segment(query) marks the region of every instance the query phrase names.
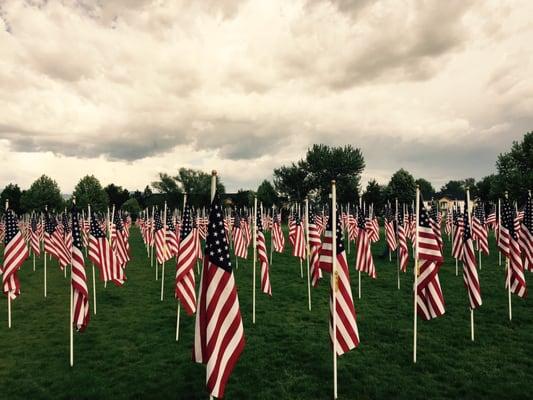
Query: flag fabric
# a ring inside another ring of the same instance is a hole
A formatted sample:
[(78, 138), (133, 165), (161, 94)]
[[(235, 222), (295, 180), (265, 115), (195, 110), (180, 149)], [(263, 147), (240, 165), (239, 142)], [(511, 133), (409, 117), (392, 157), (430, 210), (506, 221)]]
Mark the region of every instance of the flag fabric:
[(29, 256), (29, 252), (22, 234), (18, 226), (17, 218), (13, 210), (8, 209), (5, 216), (4, 251), (3, 266), (0, 270), (2, 274), (3, 293), (13, 300), (17, 298), (20, 294), (20, 282), (18, 276), (18, 272), (21, 266)]
[(517, 234), (514, 223), (515, 217), (515, 210), (511, 205), (508, 199), (504, 199), (501, 204), (501, 222), (498, 246), (503, 255), (508, 258), (508, 264), (506, 280), (506, 289), (511, 284), (511, 292), (523, 298), (527, 297), (527, 288), (524, 273), (524, 269)]
[(473, 239), (477, 242), (480, 250), (487, 255), (489, 254), (488, 231), (486, 224), (485, 217), (484, 205), (482, 203), (478, 203), (475, 208), (472, 217), (472, 235)]
[(416, 289), (417, 305), (417, 312), (423, 319), (427, 320), (441, 316), (445, 313), (445, 304), (438, 274), (440, 267), (443, 263), (443, 259), (440, 245), (431, 224), (429, 215), (427, 210), (423, 204), (422, 196), (420, 196), (420, 205), (418, 227), (417, 248), (417, 254), (420, 264), (417, 273), (418, 276)]
[(320, 260), (321, 238), (316, 220), (317, 218), (315, 214), (311, 210), (309, 213), (308, 231), (309, 229), (309, 240), (310, 270), (311, 282), (314, 287), (317, 287), (320, 279), (322, 278), (322, 271), (320, 268)]
[(387, 245), (390, 251), (394, 251), (397, 247), (397, 243), (395, 231), (394, 226), (394, 220), (392, 212), (390, 205), (386, 208), (385, 219), (385, 223), (386, 239)]
[(376, 269), (371, 251), (370, 245), (369, 230), (374, 228), (368, 228), (367, 221), (364, 215), (364, 211), (359, 207), (358, 214), (358, 229), (356, 249), (357, 254), (356, 257), (356, 271), (364, 272), (374, 279), (377, 277)]
[(462, 253), (463, 269), (463, 281), (469, 297), (470, 308), (473, 310), (479, 307), (482, 303), (480, 285), (476, 264), (476, 258), (474, 250), (473, 240), (469, 218), (469, 208), (468, 201), (465, 201), (465, 211), (463, 215), (463, 222), (462, 243), (463, 249)]
[(272, 297), (271, 285), (269, 275), (269, 262), (267, 252), (266, 242), (263, 230), (263, 226), (262, 221), (261, 214), (259, 209), (257, 209), (256, 222), (257, 230), (256, 235), (256, 244), (257, 252), (259, 259), (261, 267), (261, 288), (262, 292)]
[(167, 261), (172, 257), (166, 242), (167, 235), (166, 230), (162, 222), (161, 215), (159, 210), (157, 210), (154, 216), (154, 233), (156, 256), (157, 261), (160, 265)]
[(89, 244), (88, 257), (98, 268), (100, 272), (100, 279), (105, 282), (111, 281), (117, 286), (121, 286), (126, 279), (123, 268), (120, 265), (109, 241), (93, 213), (90, 221)]
[(44, 248), (44, 252), (49, 254), (53, 256), (54, 258), (58, 258), (58, 251), (56, 247), (57, 245), (54, 239), (54, 234), (56, 227), (55, 219), (53, 219), (46, 211), (45, 216), (45, 227), (43, 235)]
[(461, 212), (460, 206), (457, 206), (453, 212), (453, 221), (454, 231), (452, 247), (452, 256), (458, 260), (462, 260), (463, 245), (462, 247), (463, 224), (463, 220)]
[(281, 226), (281, 222), (278, 213), (274, 213), (272, 227), (273, 242), (274, 250), (279, 253), (282, 253), (285, 245), (285, 240), (283, 232)]
[(409, 252), (407, 244), (407, 238), (405, 226), (405, 221), (404, 214), (398, 210), (397, 219), (398, 243), (398, 253), (400, 270), (406, 273), (409, 259)]
[(111, 242), (113, 250), (122, 269), (130, 259), (129, 252), (127, 246), (128, 239), (127, 239), (122, 219), (119, 214), (119, 210), (115, 210), (111, 227)]
[(486, 221), (487, 227), (492, 229), (494, 230), (498, 224), (497, 211), (497, 207), (494, 205), (488, 215)]
[(244, 236), (243, 231), (241, 224), (241, 220), (240, 216), (237, 212), (235, 215), (233, 228), (232, 231), (232, 236), (234, 247), (234, 252), (236, 257), (247, 258), (248, 250)]
[(524, 217), (522, 223), (520, 239), (519, 239), (524, 259), (524, 269), (533, 272), (533, 198), (529, 193), (527, 200), (524, 210)]
[(176, 233), (176, 228), (173, 221), (172, 214), (169, 212), (167, 212), (166, 229), (167, 227), (166, 234), (166, 246), (172, 258), (178, 255), (179, 247), (178, 236)]
[(72, 256), (71, 283), (73, 291), (73, 325), (78, 331), (83, 332), (88, 326), (90, 319), (88, 290), (84, 259), (82, 248), (82, 241), (81, 230), (78, 218), (78, 211), (75, 205), (72, 209), (72, 239), (73, 243), (72, 250)]
[[(343, 243), (343, 239), (340, 219), (337, 212), (336, 241), (336, 274), (333, 287), (330, 287), (330, 314), (329, 329), (331, 342), (333, 345), (333, 312), (335, 312), (336, 328), (336, 343), (337, 355), (341, 355), (358, 346), (360, 341), (358, 329), (356, 321), (356, 316), (350, 284), (349, 270)], [(331, 213), (327, 224), (322, 245), (320, 252), (320, 268), (327, 272), (332, 273), (333, 269), (333, 251), (332, 216)], [(335, 296), (335, 310), (333, 310), (333, 296)]]
[(62, 224), (56, 224), (55, 228), (52, 234), (52, 241), (55, 243), (56, 255), (59, 262), (60, 269), (63, 270), (70, 262), (71, 257), (71, 253), (67, 247), (67, 243), (65, 241), (65, 220), (62, 220)]
[(40, 225), (41, 225), (34, 216), (32, 216), (30, 224), (30, 246), (33, 254), (37, 255), (38, 257), (40, 254), (40, 229), (41, 231)]
[(449, 235), (452, 233), (452, 229), (453, 223), (452, 213), (450, 209), (448, 209), (446, 213), (446, 217), (445, 232), (448, 236)]
[(197, 256), (196, 240), (193, 233), (191, 213), (191, 208), (187, 205), (183, 212), (183, 218), (181, 226), (180, 241), (176, 266), (175, 297), (178, 299), (188, 315), (193, 315), (196, 311), (196, 304), (195, 281), (194, 266)]
[(200, 288), (198, 303), (198, 311), (196, 315), (195, 336), (193, 358), (197, 362), (206, 364), (206, 378), (207, 388), (211, 396), (223, 398), (226, 384), (244, 348), (245, 344), (244, 332), (235, 281), (232, 271), (229, 249), (225, 236), (220, 196), (216, 192), (211, 205)]
[(429, 214), (430, 218), (430, 223), (435, 235), (441, 249), (442, 251), (443, 247), (443, 241), (441, 233), (441, 220), (440, 215), (438, 211), (437, 204), (434, 200), (431, 203), (431, 209)]
[(304, 259), (305, 257), (305, 239), (303, 225), (299, 215), (295, 215), (293, 223), (294, 224), (293, 247), (292, 255), (299, 258)]

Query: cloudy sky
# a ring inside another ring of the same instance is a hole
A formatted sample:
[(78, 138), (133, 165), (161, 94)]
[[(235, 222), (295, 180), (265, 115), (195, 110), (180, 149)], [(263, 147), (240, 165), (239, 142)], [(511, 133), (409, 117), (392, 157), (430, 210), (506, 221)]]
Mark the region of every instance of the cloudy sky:
[(228, 189), (255, 188), (262, 179), (271, 177), (273, 167), (301, 158), (311, 143), (350, 144), (362, 148), (367, 166), (362, 181), (374, 178), (383, 183), (401, 166), (439, 186), (450, 178), (481, 177), (493, 171), (496, 157), (533, 126), (533, 1), (463, 0), (435, 1), (303, 0), (224, 0), (182, 1), (114, 0), (44, 1), (0, 0), (0, 186), (13, 181), (25, 188), (43, 172), (57, 179), (64, 193), (69, 193), (82, 175), (93, 173), (105, 184), (113, 182), (131, 189), (142, 188), (156, 178), (158, 171), (173, 173), (182, 166), (219, 171)]

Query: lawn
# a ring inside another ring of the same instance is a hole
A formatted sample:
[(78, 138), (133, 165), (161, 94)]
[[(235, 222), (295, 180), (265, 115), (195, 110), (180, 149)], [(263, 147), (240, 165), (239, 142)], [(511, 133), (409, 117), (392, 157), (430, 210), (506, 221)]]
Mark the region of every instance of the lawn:
[[(173, 293), (174, 264), (166, 266), (165, 300), (160, 302), (160, 281), (155, 281), (155, 272), (147, 258), (138, 230), (134, 228), (130, 239), (134, 257), (127, 268), (128, 281), (122, 289), (97, 283), (97, 315), (93, 315), (87, 331), (82, 334), (75, 333), (75, 366), (69, 368), (69, 284), (54, 260), (48, 265), (48, 297), (43, 299), (43, 259), (37, 258), (37, 271), (33, 272), (31, 259), (25, 263), (20, 272), (22, 294), (13, 304), (13, 328), (7, 329), (7, 299), (2, 295), (0, 302), (0, 399), (39, 398), (111, 398), (115, 399), (134, 398), (208, 399), (205, 387), (205, 367), (191, 362), (191, 354), (194, 331), (194, 318), (182, 314), (180, 342), (175, 341), (176, 304)], [(412, 399), (442, 398), (529, 398), (533, 379), (533, 303), (513, 296), (513, 321), (509, 321), (503, 267), (499, 266), (493, 238), (490, 257), (484, 257), (480, 277), (483, 305), (476, 313), (476, 342), (470, 342), (470, 316), (467, 297), (461, 274), (455, 277), (455, 262), (450, 256), (450, 244), (446, 242), (446, 261), (441, 270), (440, 276), (446, 302), (446, 315), (433, 321), (419, 321), (418, 364), (412, 364), (413, 307), (411, 263), (408, 273), (401, 276), (401, 290), (397, 290), (395, 263), (381, 257), (384, 248), (383, 231), (381, 241), (372, 247), (379, 277), (373, 281), (364, 275), (362, 285), (362, 299), (357, 299), (357, 275), (354, 271), (355, 253), (353, 246), (348, 257), (361, 341), (361, 346), (338, 359), (339, 399), (401, 398)], [(227, 399), (328, 399), (332, 393), (332, 356), (328, 333), (328, 284), (323, 279), (318, 289), (312, 289), (313, 311), (307, 309), (307, 281), (300, 278), (300, 263), (286, 252), (275, 256), (271, 267), (272, 299), (260, 293), (258, 273), (256, 324), (252, 324), (252, 262), (241, 260), (235, 272), (246, 338), (245, 350), (228, 383), (226, 394)], [(89, 284), (92, 297), (92, 280)]]

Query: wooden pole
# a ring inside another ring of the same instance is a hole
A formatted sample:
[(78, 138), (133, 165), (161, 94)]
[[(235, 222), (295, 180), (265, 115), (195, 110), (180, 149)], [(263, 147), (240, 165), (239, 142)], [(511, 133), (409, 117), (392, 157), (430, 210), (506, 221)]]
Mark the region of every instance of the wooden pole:
[(397, 244), (396, 253), (397, 273), (397, 287), (399, 291), (400, 289), (400, 272), (399, 251), (399, 243), (398, 230), (399, 224), (398, 215), (399, 209), (398, 198), (396, 198), (395, 201), (395, 210), (396, 230), (396, 238)]
[[(9, 291), (7, 295), (8, 299), (8, 328), (11, 328), (12, 324), (11, 302), (11, 294)], [(5, 206), (6, 213), (9, 207), (9, 200), (6, 199)]]
[[(361, 272), (359, 269), (358, 274), (358, 298), (361, 299)], [(364, 219), (364, 214), (362, 207), (362, 197), (359, 197), (359, 206), (358, 213), (359, 213), (363, 212), (363, 217)], [(358, 216), (359, 218), (359, 215)]]
[(257, 236), (257, 195), (254, 198), (254, 206), (253, 210), (254, 216), (251, 220), (253, 223), (253, 270), (252, 277), (253, 275), (253, 285), (252, 289), (253, 295), (252, 304), (253, 312), (252, 321), (255, 325), (256, 317), (256, 311), (255, 313), (256, 307), (256, 264), (257, 254), (256, 250)]
[(337, 343), (336, 337), (337, 329), (336, 296), (335, 294), (337, 287), (337, 258), (337, 240), (336, 233), (337, 223), (336, 219), (337, 215), (336, 210), (336, 185), (335, 180), (332, 180), (332, 213), (331, 211), (332, 219), (332, 271), (330, 285), (331, 285), (332, 301), (332, 320), (333, 358), (333, 380), (334, 386), (333, 397), (337, 399)]
[(311, 288), (310, 265), (310, 254), (309, 231), (309, 205), (308, 196), (305, 199), (305, 223), (306, 245), (306, 250), (307, 272), (307, 277), (308, 299), (308, 308), (311, 312), (311, 293), (310, 286)]
[(418, 270), (419, 266), (418, 255), (418, 239), (419, 223), (420, 201), (420, 192), (417, 184), (416, 193), (416, 217), (415, 224), (415, 257), (414, 280), (414, 315), (413, 338), (413, 362), (416, 363), (417, 361), (417, 302), (418, 280)]
[[(468, 186), (466, 189), (466, 201), (465, 208), (464, 212), (466, 213), (468, 219), (468, 223), (471, 229), (472, 225), (472, 219), (470, 207), (470, 192)], [(471, 340), (473, 341), (475, 340), (474, 321), (474, 309), (470, 308), (471, 333)]]

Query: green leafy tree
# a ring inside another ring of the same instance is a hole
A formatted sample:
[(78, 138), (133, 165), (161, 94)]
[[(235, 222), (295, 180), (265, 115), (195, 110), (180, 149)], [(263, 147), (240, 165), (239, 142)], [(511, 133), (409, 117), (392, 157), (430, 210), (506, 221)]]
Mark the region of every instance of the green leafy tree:
[(374, 204), (374, 209), (376, 213), (384, 209), (386, 194), (386, 189), (381, 185), (379, 185), (375, 179), (368, 181), (365, 191), (362, 196), (364, 202), (368, 205)]
[(414, 178), (409, 172), (402, 168), (394, 173), (391, 178), (388, 184), (387, 191), (388, 198), (391, 203), (398, 199), (399, 203), (403, 203), (408, 204), (415, 200), (416, 192), (416, 186)]
[(495, 202), (504, 195), (504, 192), (499, 192), (499, 188), (496, 175), (492, 174), (487, 176), (486, 176), (477, 182), (475, 186), (475, 191), (477, 195), (481, 200), (486, 201), (490, 201)]
[(137, 218), (141, 211), (141, 208), (138, 202), (135, 198), (130, 198), (122, 204), (122, 209), (130, 214), (134, 220)]
[(128, 190), (114, 184), (108, 184), (104, 189), (108, 197), (110, 205), (114, 205), (119, 208), (130, 198), (130, 194)]
[(43, 175), (36, 180), (35, 180), (27, 191), (25, 191), (21, 197), (21, 203), (23, 208), (27, 211), (35, 211), (37, 212), (44, 211), (47, 205), (49, 210), (60, 210), (64, 207), (64, 202), (58, 185), (56, 181), (45, 175)]
[(5, 209), (6, 200), (9, 200), (9, 206), (15, 213), (19, 214), (22, 212), (21, 205), (21, 199), (22, 193), (20, 187), (16, 184), (9, 183), (3, 190), (0, 196), (0, 203), (3, 211), (4, 207)]
[(427, 180), (423, 178), (419, 178), (415, 180), (415, 184), (419, 186), (421, 192), (424, 199), (428, 199), (428, 200), (434, 197), (436, 193), (434, 188), (431, 183)]
[(234, 207), (238, 209), (242, 209), (246, 207), (250, 208), (251, 207), (253, 206), (253, 192), (249, 191), (250, 190), (239, 189), (236, 194), (232, 196), (232, 199)]
[(302, 160), (296, 164), (292, 163), (288, 166), (284, 166), (274, 169), (274, 184), (277, 191), (292, 201), (303, 201), (311, 189), (311, 184), (308, 178), (308, 174), (304, 162)]
[(340, 203), (347, 203), (352, 201), (359, 196), (360, 178), (361, 174), (365, 167), (364, 158), (360, 149), (352, 147), (351, 145), (340, 147), (332, 147), (321, 144), (314, 144), (307, 152), (304, 165), (305, 170), (308, 172), (312, 188), (316, 190), (319, 197), (324, 203), (328, 200), (331, 189), (331, 181), (335, 179), (337, 188), (337, 198)]
[(264, 207), (271, 207), (275, 204), (277, 205), (279, 201), (278, 195), (274, 187), (270, 181), (265, 180), (258, 186), (257, 193), (258, 201), (262, 203)]
[(466, 193), (465, 186), (465, 180), (451, 180), (442, 186), (438, 194), (440, 197), (444, 196), (448, 197), (452, 199), (457, 199), (461, 200), (465, 198)]
[(74, 189), (73, 196), (75, 196), (77, 204), (80, 209), (86, 209), (89, 204), (91, 205), (91, 210), (102, 212), (106, 211), (108, 204), (108, 198), (98, 179), (93, 175), (87, 175), (80, 180)]
[(525, 134), (521, 142), (514, 141), (510, 152), (499, 154), (496, 166), (499, 174), (496, 183), (497, 187), (496, 192), (503, 193), (506, 189), (509, 193), (509, 196), (514, 199), (522, 199), (527, 195), (527, 191), (533, 189), (533, 131)]

